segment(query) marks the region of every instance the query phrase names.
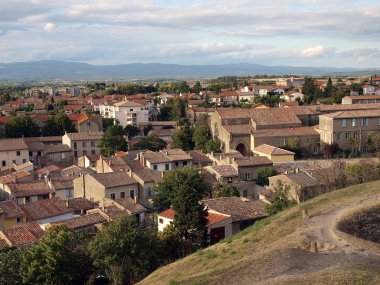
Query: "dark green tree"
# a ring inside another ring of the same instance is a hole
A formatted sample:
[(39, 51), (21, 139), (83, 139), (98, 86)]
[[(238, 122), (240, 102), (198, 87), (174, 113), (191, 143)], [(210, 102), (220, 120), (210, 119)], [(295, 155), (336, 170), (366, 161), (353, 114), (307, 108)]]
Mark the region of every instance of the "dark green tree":
[(198, 123), (194, 128), (193, 136), (193, 140), (195, 145), (195, 149), (200, 150), (206, 151), (206, 146), (207, 142), (211, 139), (211, 134), (209, 126), (206, 124)]
[(70, 133), (75, 131), (75, 128), (72, 122), (67, 115), (67, 114), (62, 111), (55, 115), (56, 116), (51, 116), (42, 130), (42, 134), (45, 136), (61, 136), (65, 134), (65, 132), (66, 132)]
[(174, 132), (172, 136), (173, 140), (173, 148), (181, 148), (181, 149), (186, 151), (194, 149), (193, 136), (193, 130), (190, 124), (188, 122)]
[(140, 227), (133, 216), (124, 216), (113, 222), (106, 228), (96, 235), (94, 239), (90, 242), (88, 247), (89, 253), (97, 267), (106, 271), (108, 276), (111, 278), (114, 285), (125, 285), (133, 284), (147, 275), (157, 267), (158, 263), (157, 249), (158, 245), (156, 236), (154, 233)]
[(144, 136), (147, 136), (152, 129), (153, 131), (153, 128), (152, 123), (151, 125), (150, 123), (146, 125), (143, 130)]
[(178, 97), (173, 100), (172, 117), (171, 119), (175, 121), (177, 121), (181, 119), (186, 117), (186, 102)]
[(26, 137), (30, 137), (39, 136), (40, 134), (39, 128), (32, 120), (29, 116), (22, 115), (22, 116), (15, 117), (11, 119), (8, 123), (6, 123), (5, 129), (5, 133), (7, 138), (19, 138), (23, 136)]
[(154, 205), (160, 209), (168, 209), (173, 205), (173, 201), (178, 194), (179, 193), (179, 189), (183, 187), (187, 189), (195, 196), (198, 201), (206, 197), (208, 193), (209, 189), (208, 185), (204, 180), (202, 175), (199, 173), (199, 169), (192, 167), (182, 167), (171, 171), (165, 172), (163, 179), (158, 182), (155, 187)]
[(165, 141), (154, 135), (149, 135), (151, 136), (147, 136), (141, 139), (141, 141), (134, 145), (135, 150), (136, 149), (145, 150), (157, 151), (161, 150), (165, 148), (167, 144)]
[(52, 284), (61, 285), (72, 284), (80, 274), (79, 269), (78, 271), (79, 266), (75, 251), (76, 243), (75, 234), (65, 226), (61, 225), (55, 225), (48, 229), (41, 240), (30, 248), (25, 254), (22, 260), (20, 270), (23, 282), (27, 284)]
[(102, 123), (103, 131), (106, 131), (109, 127), (114, 125), (114, 119), (112, 118), (102, 118)]
[(132, 125), (127, 125), (124, 129), (127, 136), (130, 138), (140, 134), (140, 129)]
[(259, 169), (257, 173), (257, 184), (262, 186), (269, 185), (269, 181), (268, 177), (270, 177), (276, 175), (277, 173), (276, 169), (274, 167), (270, 166), (271, 167), (264, 167)]
[(333, 94), (333, 86), (332, 81), (330, 76), (328, 79), (327, 85), (325, 91), (325, 97), (331, 97)]
[(9, 285), (22, 285), (22, 278), (20, 274), (20, 267), (21, 261), (26, 250), (19, 248), (3, 248), (5, 249), (0, 248), (0, 284)]
[(119, 125), (113, 125), (108, 128), (103, 134), (98, 146), (100, 147), (101, 154), (104, 156), (109, 157), (113, 155), (118, 151), (127, 151), (128, 145), (124, 135), (125, 133), (123, 127)]
[(200, 82), (198, 80), (193, 87), (192, 90), (192, 92), (199, 94), (202, 90), (202, 87)]
[(214, 193), (215, 198), (224, 197), (238, 197), (241, 195), (236, 187), (236, 186), (229, 184), (224, 185), (220, 183), (217, 183), (214, 187), (213, 191)]

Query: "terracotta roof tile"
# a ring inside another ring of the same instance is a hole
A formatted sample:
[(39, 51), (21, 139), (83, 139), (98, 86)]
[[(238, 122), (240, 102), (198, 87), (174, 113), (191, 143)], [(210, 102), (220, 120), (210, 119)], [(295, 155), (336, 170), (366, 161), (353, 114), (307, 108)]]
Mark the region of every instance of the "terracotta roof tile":
[(19, 138), (15, 139), (0, 139), (0, 152), (4, 151), (19, 150), (27, 150), (28, 148), (23, 139)]
[(42, 237), (44, 233), (42, 229), (38, 224), (34, 222), (18, 225), (16, 225), (11, 228), (2, 230), (1, 232), (4, 236), (6, 241), (9, 246), (20, 246), (32, 244)]
[(81, 133), (68, 133), (66, 134), (71, 140), (76, 141), (84, 141), (95, 140), (93, 141), (99, 140), (102, 138), (103, 132), (83, 132)]
[(66, 202), (68, 203), (68, 207), (73, 209), (76, 212), (83, 210), (88, 210), (92, 209), (97, 205), (96, 203), (92, 203), (90, 200), (80, 197), (76, 198), (70, 199)]
[(97, 224), (99, 224), (107, 222), (107, 221), (101, 214), (97, 213), (94, 213), (86, 215), (77, 217), (74, 218), (52, 223), (53, 224), (61, 224), (65, 225), (69, 228), (75, 230), (79, 230), (83, 229), (88, 228)]
[(251, 157), (240, 157), (234, 158), (233, 162), (239, 167), (250, 166), (256, 166), (269, 165), (273, 165), (273, 162), (269, 159), (267, 157), (261, 156), (253, 156)]
[(135, 203), (134, 199), (130, 198), (131, 197), (126, 197), (126, 198), (115, 200), (115, 204), (116, 203), (121, 206), (131, 215), (140, 213), (145, 212), (147, 212), (147, 209), (143, 206), (141, 204)]
[(88, 174), (96, 180), (106, 188), (110, 188), (127, 185), (136, 184), (137, 184), (137, 181), (130, 177), (126, 172), (120, 171), (121, 172), (100, 173)]
[(22, 210), (26, 215), (28, 221), (34, 221), (63, 214), (67, 213), (74, 212), (74, 209), (68, 208), (65, 201), (58, 198), (51, 198), (53, 199), (48, 199), (31, 202), (24, 204), (20, 206)]
[(296, 153), (286, 150), (280, 148), (265, 144), (262, 144), (255, 148), (254, 150), (265, 154), (272, 155), (293, 155)]
[(0, 203), (0, 211), (2, 211), (5, 219), (17, 218), (25, 216), (24, 212), (21, 209), (15, 202), (11, 201), (3, 201), (1, 202)]
[(25, 197), (39, 195), (51, 194), (53, 192), (52, 191), (45, 181), (30, 181), (32, 182), (12, 183), (7, 184), (13, 196), (18, 197)]
[[(208, 219), (208, 226), (212, 226), (212, 225), (224, 220), (225, 220), (231, 217), (228, 215), (219, 214), (219, 213), (208, 212), (207, 221)], [(162, 212), (157, 215), (171, 220), (174, 220), (175, 212), (173, 209), (169, 209)]]

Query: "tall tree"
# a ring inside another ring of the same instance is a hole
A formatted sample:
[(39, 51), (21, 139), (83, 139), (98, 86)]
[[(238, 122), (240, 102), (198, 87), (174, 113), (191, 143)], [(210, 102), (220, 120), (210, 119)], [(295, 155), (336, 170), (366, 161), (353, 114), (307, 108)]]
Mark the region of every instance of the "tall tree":
[(200, 81), (197, 81), (193, 87), (192, 90), (192, 92), (199, 94), (202, 90), (202, 87)]
[(22, 285), (22, 278), (20, 274), (20, 266), (22, 258), (26, 250), (19, 248), (3, 248), (5, 249), (0, 248), (0, 284), (9, 285)]
[(257, 175), (257, 184), (262, 186), (269, 185), (269, 181), (268, 177), (270, 177), (276, 175), (277, 173), (276, 169), (274, 167), (270, 166), (271, 167), (264, 167), (259, 169)]
[(333, 86), (332, 81), (330, 76), (328, 79), (327, 85), (325, 91), (325, 97), (331, 97), (333, 94)]
[(290, 186), (286, 184), (285, 184), (280, 180), (278, 180), (276, 185), (274, 188), (274, 194), (273, 198), (272, 203), (273, 204), (267, 205), (267, 210), (269, 214), (275, 214), (284, 210), (288, 207), (294, 204), (294, 201), (293, 201), (289, 199), (289, 194)]
[(29, 116), (23, 115), (21, 116), (15, 117), (11, 119), (8, 123), (6, 123), (5, 129), (5, 133), (7, 138), (19, 138), (23, 136), (26, 137), (30, 137), (39, 136), (40, 134), (39, 128), (32, 120)]
[(199, 173), (199, 169), (192, 167), (183, 167), (170, 171), (166, 172), (162, 180), (155, 185), (155, 191), (154, 202), (155, 206), (161, 209), (168, 209), (173, 205), (173, 201), (179, 192), (179, 188), (184, 187), (190, 191), (195, 196), (198, 201), (206, 197), (208, 193), (209, 189), (201, 174)]
[(42, 130), (42, 134), (46, 136), (60, 136), (64, 135), (65, 132), (74, 132), (75, 128), (72, 122), (69, 118), (66, 113), (61, 111), (54, 116), (49, 117), (49, 118), (46, 124)]
[(114, 285), (128, 285), (140, 280), (157, 267), (158, 263), (157, 251), (157, 240), (155, 234), (140, 227), (133, 216), (124, 216), (115, 221), (95, 236), (95, 237), (89, 244), (88, 250), (96, 266), (106, 271), (108, 276), (112, 279)]
[(113, 155), (118, 151), (127, 151), (128, 144), (126, 140), (124, 135), (125, 133), (123, 127), (119, 125), (115, 125), (111, 126), (104, 132), (102, 137), (99, 143), (100, 150), (102, 155), (108, 157), (109, 157)]
[(74, 280), (78, 277), (80, 273), (78, 269), (79, 265), (77, 261), (75, 250), (76, 244), (75, 234), (65, 226), (61, 225), (55, 225), (48, 229), (43, 237), (38, 243), (34, 245), (27, 251), (22, 260), (21, 265), (20, 272), (24, 283), (29, 284), (52, 284), (61, 285), (72, 284)]
[(230, 184), (224, 185), (220, 183), (218, 183), (213, 187), (214, 197), (218, 198), (219, 197), (238, 197), (241, 195), (236, 187), (236, 186)]
[(172, 136), (173, 140), (173, 147), (176, 148), (181, 148), (181, 149), (186, 151), (191, 150), (194, 148), (194, 144), (192, 139), (193, 135), (193, 130), (191, 126), (187, 121), (185, 124), (174, 132)]
[(178, 97), (173, 100), (172, 116), (172, 120), (178, 121), (179, 120), (186, 117), (186, 102)]

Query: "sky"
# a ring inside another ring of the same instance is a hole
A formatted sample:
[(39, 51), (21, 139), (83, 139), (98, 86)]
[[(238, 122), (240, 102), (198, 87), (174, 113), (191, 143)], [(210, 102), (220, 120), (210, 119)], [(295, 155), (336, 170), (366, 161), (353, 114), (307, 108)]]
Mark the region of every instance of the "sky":
[(358, 1), (348, 0), (214, 0), (207, 1), (195, 0), (86, 0), (0, 0), (0, 62), (11, 62), (45, 60), (59, 60), (83, 62), (102, 65), (132, 63), (215, 64), (238, 63), (254, 63), (268, 65), (380, 68), (380, 1), (362, 0)]

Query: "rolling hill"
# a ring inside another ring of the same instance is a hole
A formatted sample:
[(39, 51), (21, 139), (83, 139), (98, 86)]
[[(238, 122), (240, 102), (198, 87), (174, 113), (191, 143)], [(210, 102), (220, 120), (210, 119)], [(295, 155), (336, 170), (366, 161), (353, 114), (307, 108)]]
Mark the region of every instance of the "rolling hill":
[(158, 269), (138, 284), (143, 285), (153, 284), (164, 285), (243, 284), (362, 284), (380, 284), (380, 244), (363, 240), (342, 232), (338, 228), (338, 222), (356, 212), (373, 207), (380, 209), (380, 180), (369, 183), (350, 187), (323, 195), (289, 209), (279, 214), (260, 221), (245, 230), (210, 247), (199, 251), (183, 259)]

